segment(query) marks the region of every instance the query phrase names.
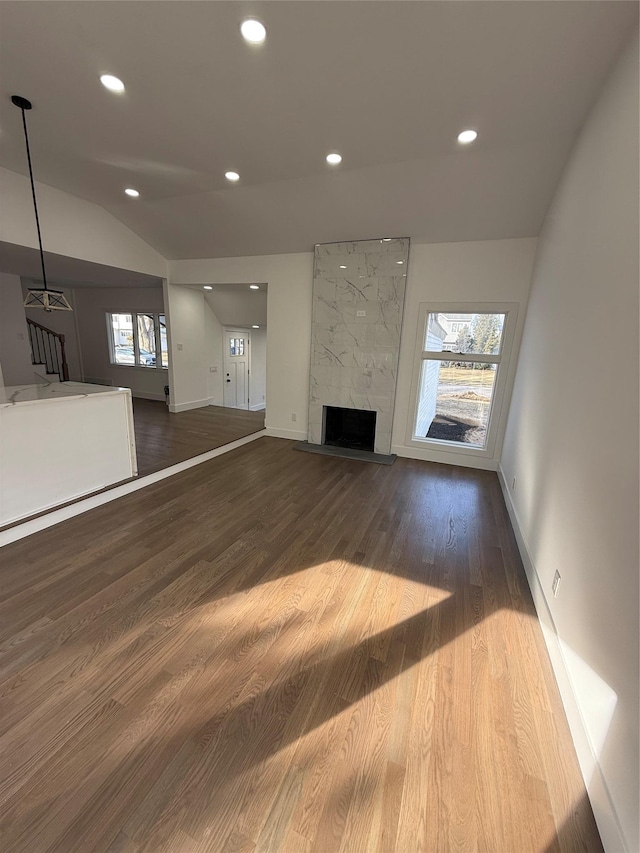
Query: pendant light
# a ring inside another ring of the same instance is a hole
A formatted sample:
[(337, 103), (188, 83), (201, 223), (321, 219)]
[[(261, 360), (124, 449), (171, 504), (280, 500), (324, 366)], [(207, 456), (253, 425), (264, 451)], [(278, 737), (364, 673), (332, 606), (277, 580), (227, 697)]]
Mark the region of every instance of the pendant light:
[(38, 212), (27, 128), (25, 111), (33, 109), (30, 101), (23, 97), (14, 94), (11, 99), (13, 104), (21, 110), (29, 172), (34, 208), (37, 230), (44, 288), (29, 288), (24, 303), (24, 307), (35, 308), (42, 308), (48, 312), (55, 310), (71, 311), (73, 310), (62, 291), (49, 288), (47, 282), (44, 257)]

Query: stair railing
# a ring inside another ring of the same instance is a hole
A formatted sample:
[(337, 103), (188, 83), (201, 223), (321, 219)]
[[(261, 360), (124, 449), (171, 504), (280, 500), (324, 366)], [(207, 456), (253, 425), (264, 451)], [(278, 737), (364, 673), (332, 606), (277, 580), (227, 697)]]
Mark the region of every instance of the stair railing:
[(55, 332), (26, 317), (28, 327), (33, 365), (44, 365), (47, 374), (57, 374), (61, 381), (69, 381), (69, 373), (65, 350), (65, 335)]

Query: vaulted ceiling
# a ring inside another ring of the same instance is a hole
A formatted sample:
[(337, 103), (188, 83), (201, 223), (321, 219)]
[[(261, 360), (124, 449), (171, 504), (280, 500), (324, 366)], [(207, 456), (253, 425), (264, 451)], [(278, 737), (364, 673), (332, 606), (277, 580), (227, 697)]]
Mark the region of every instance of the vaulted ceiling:
[[(638, 24), (636, 2), (481, 2), (325, 2), (189, 2), (126, 2), (5, 2), (0, 2), (0, 165), (27, 174), (20, 116), (9, 97), (19, 93), (34, 102), (29, 124), (36, 179), (102, 205), (169, 259), (310, 251), (314, 243), (382, 236), (405, 235), (432, 242), (536, 236), (575, 135), (624, 42)], [(263, 46), (248, 46), (239, 35), (239, 23), (249, 14), (264, 22), (268, 35)], [(119, 96), (101, 87), (99, 76), (114, 73), (127, 85)], [(456, 141), (458, 131), (470, 127), (478, 130), (478, 141), (464, 148)], [(328, 167), (324, 156), (335, 149), (345, 158), (339, 167)], [(230, 168), (240, 173), (240, 182), (231, 186), (223, 175)], [(126, 187), (137, 187), (141, 197), (131, 200), (122, 193)]]

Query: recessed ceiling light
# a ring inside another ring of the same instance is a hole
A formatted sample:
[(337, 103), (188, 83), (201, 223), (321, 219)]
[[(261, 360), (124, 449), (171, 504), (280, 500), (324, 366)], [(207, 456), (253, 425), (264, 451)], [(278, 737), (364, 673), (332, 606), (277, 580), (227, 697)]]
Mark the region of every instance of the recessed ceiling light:
[(259, 289), (259, 285), (255, 284), (251, 284), (250, 286), (249, 284), (250, 289), (257, 290)]
[(125, 88), (124, 83), (118, 78), (112, 75), (105, 74), (100, 77), (100, 80), (103, 85), (104, 86), (111, 91), (119, 93), (123, 92)]
[(225, 178), (231, 182), (237, 182), (240, 178), (240, 174), (234, 171), (228, 171), (226, 172), (225, 173)]
[(404, 262), (401, 260), (395, 262), (401, 266)]
[(475, 130), (469, 129), (463, 131), (459, 133), (457, 138), (460, 143), (464, 144), (468, 144), (476, 140), (478, 134)]
[(254, 329), (258, 329), (261, 327), (258, 325), (252, 325), (252, 328)]
[(211, 286), (205, 285), (204, 288), (205, 290), (209, 291), (213, 290), (213, 287)]
[(241, 33), (246, 42), (252, 44), (262, 44), (266, 38), (266, 29), (260, 21), (254, 18), (249, 18), (244, 20), (240, 26)]
[(136, 190), (132, 188), (126, 188), (124, 193), (133, 198), (135, 198), (139, 197), (140, 193)]
[(340, 164), (342, 161), (342, 156), (335, 152), (327, 154), (326, 159), (327, 163), (334, 165)]
[(392, 238), (383, 238), (383, 242), (388, 242), (392, 240)]
[(339, 268), (341, 269), (345, 269), (348, 267), (345, 265), (340, 265)]

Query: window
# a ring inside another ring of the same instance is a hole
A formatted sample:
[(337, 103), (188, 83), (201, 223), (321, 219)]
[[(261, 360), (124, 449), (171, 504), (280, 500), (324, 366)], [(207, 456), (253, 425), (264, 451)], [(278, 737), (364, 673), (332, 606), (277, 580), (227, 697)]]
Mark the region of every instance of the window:
[(230, 356), (240, 356), (244, 355), (244, 339), (240, 338), (229, 338), (230, 350)]
[[(516, 305), (490, 305), (479, 306), (421, 306), (417, 362), (414, 378), (414, 410), (410, 443), (436, 445), (440, 448), (487, 455), (493, 452), (498, 424), (493, 412), (500, 412), (506, 377), (506, 365), (514, 331)], [(455, 311), (456, 323), (450, 324), (446, 318)]]
[(160, 340), (161, 362), (163, 368), (168, 368), (168, 346), (167, 337), (166, 318), (163, 314), (159, 316), (159, 334)]
[[(135, 366), (146, 368), (168, 368), (168, 352), (166, 328), (166, 318), (164, 314), (159, 315), (151, 313), (108, 313), (107, 317), (111, 364)], [(158, 353), (162, 356), (158, 364)]]

